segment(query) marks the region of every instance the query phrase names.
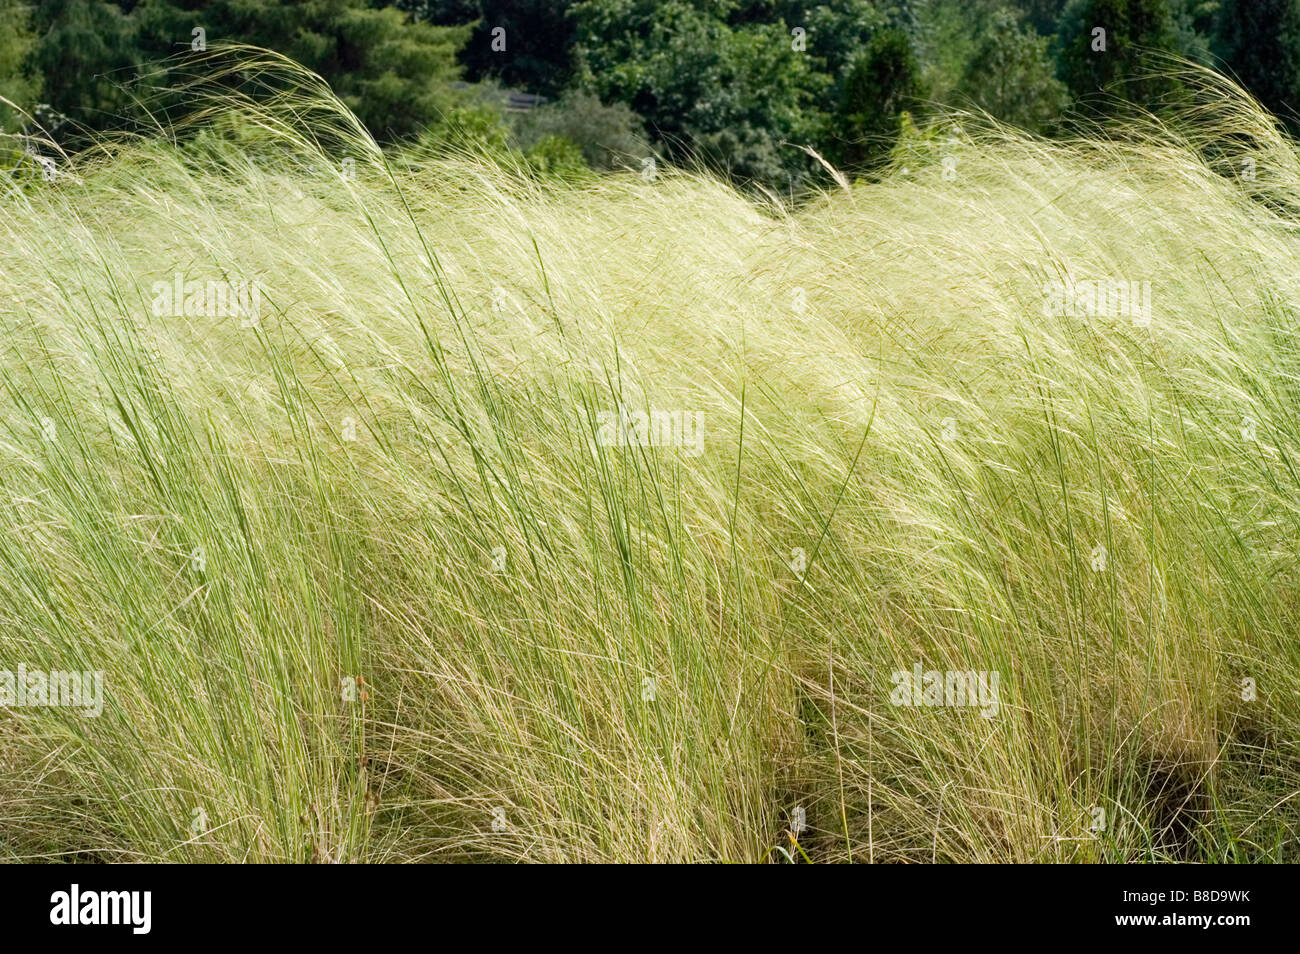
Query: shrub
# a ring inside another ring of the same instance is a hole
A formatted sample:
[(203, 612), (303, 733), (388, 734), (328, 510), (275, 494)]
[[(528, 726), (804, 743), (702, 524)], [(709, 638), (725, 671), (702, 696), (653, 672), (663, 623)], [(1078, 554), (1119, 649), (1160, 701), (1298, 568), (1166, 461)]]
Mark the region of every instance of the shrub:
[(579, 90), (566, 93), (559, 101), (541, 106), (521, 115), (516, 122), (516, 134), (521, 147), (528, 151), (546, 138), (559, 137), (577, 146), (587, 167), (603, 171), (638, 164), (640, 159), (652, 153), (644, 133), (642, 120), (623, 102), (605, 106), (595, 94)]
[(570, 140), (558, 135), (550, 135), (540, 140), (527, 151), (526, 158), (529, 167), (538, 174), (551, 176), (562, 179), (575, 179), (584, 177), (591, 172), (578, 145)]

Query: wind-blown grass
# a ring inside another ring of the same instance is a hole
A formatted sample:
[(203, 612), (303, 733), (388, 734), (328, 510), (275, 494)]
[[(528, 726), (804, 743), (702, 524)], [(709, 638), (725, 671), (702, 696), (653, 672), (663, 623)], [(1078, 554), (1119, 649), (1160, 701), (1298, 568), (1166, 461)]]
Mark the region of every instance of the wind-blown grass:
[[(816, 197), (796, 211), (757, 202), (704, 175), (609, 175), (576, 185), (542, 183), (469, 157), (384, 157), (337, 104), (316, 92), (207, 118), (209, 131), (178, 144), (162, 136), (62, 160), (56, 180), (17, 179), (0, 202), (0, 668), (105, 670), (103, 715), (56, 707), (0, 709), (0, 858), (68, 860), (981, 861), (1297, 860), (1300, 777), (1300, 558), (1300, 238), (1288, 213), (1300, 189), (1296, 150), (1252, 103), (1220, 90), (1191, 130), (1049, 143), (989, 129), (870, 183)], [(999, 672), (999, 710), (891, 705), (892, 673), (923, 669)], [(1152, 283), (1152, 321), (1044, 314), (1046, 283), (1109, 278)], [(154, 313), (154, 282), (255, 280), (264, 291), (260, 319)], [(601, 416), (619, 408), (702, 413), (701, 449), (602, 442)], [(1258, 160), (1253, 182), (1236, 174), (1247, 155)]]

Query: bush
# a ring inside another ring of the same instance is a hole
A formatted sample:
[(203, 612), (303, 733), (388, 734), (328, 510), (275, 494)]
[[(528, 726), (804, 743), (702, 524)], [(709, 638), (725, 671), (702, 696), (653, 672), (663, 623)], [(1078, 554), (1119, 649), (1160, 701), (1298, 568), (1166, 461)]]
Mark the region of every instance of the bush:
[(536, 108), (522, 115), (516, 122), (516, 134), (519, 145), (528, 152), (546, 139), (559, 137), (577, 146), (586, 166), (603, 171), (639, 164), (639, 160), (652, 152), (644, 133), (642, 120), (625, 104), (604, 105), (597, 96), (585, 91), (572, 91), (565, 94), (559, 101)]
[(577, 144), (561, 136), (552, 135), (544, 138), (527, 151), (525, 158), (529, 166), (535, 173), (562, 179), (578, 179), (587, 176), (592, 171), (584, 160), (583, 152)]
[(508, 157), (512, 152), (509, 130), (499, 109), (485, 100), (462, 102), (452, 107), (421, 133), (419, 141), (420, 147), (436, 153), (449, 152), (472, 152), (500, 158)]

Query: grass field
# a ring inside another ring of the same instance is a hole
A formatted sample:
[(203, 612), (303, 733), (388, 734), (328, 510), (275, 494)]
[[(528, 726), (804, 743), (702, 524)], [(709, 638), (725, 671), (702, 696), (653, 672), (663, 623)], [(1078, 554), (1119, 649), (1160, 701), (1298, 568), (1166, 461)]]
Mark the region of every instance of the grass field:
[[(1220, 89), (1183, 130), (1045, 143), (978, 126), (903, 159), (889, 175), (785, 207), (683, 171), (547, 183), (470, 158), (384, 157), (334, 104), (313, 95), (203, 119), (212, 129), (179, 145), (164, 136), (109, 146), (14, 180), (0, 200), (0, 669), (103, 671), (103, 708), (12, 704), (0, 710), (0, 857), (8, 860), (329, 861), (1300, 861), (1300, 153), (1248, 102)], [(979, 705), (946, 691), (907, 690), (913, 672), (979, 674)]]

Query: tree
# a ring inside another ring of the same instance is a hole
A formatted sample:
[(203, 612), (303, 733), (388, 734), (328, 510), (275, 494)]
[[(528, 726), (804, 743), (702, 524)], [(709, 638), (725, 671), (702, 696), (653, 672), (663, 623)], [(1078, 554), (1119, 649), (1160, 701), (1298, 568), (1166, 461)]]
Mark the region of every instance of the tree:
[(306, 3), (289, 0), (215, 0), (141, 0), (132, 16), (138, 24), (138, 45), (143, 55), (156, 60), (190, 48), (192, 31), (202, 27), (206, 44), (233, 41), (264, 47), (284, 54), (319, 74), (378, 138), (392, 140), (411, 136), (437, 118), (451, 101), (450, 85), (459, 75), (456, 54), (469, 35), (469, 26), (444, 27), (412, 22), (407, 14), (393, 7), (374, 8), (364, 0), (315, 0)]
[(933, 0), (921, 6), (917, 29), (911, 35), (927, 93), (940, 102), (951, 102), (958, 94), (962, 79), (977, 52), (977, 48), (986, 35), (993, 17), (1005, 7), (1006, 0)]
[(878, 29), (894, 24), (892, 19), (902, 19), (902, 13), (876, 0), (822, 0), (814, 5), (797, 0), (742, 0), (737, 8), (727, 16), (728, 23), (734, 26), (782, 22), (791, 30), (798, 28), (805, 30), (805, 48), (811, 71), (835, 79), (840, 78), (847, 70), (856, 54)]
[(1220, 8), (1214, 40), (1214, 50), (1249, 91), (1264, 105), (1284, 120), (1294, 132), (1300, 129), (1300, 0), (1225, 0)]
[(840, 140), (834, 156), (841, 164), (851, 167), (869, 167), (882, 161), (889, 153), (898, 137), (902, 114), (921, 97), (920, 69), (909, 37), (899, 29), (887, 28), (877, 32), (854, 61), (842, 91), (836, 118), (836, 126)]
[[(27, 66), (27, 60), (35, 44), (35, 36), (31, 29), (31, 11), (29, 6), (16, 0), (0, 0), (0, 96), (29, 111), (34, 108), (41, 86), (39, 77), (33, 76)], [(0, 132), (11, 131), (17, 127), (20, 115), (0, 101)]]
[(468, 25), (473, 29), (460, 53), (460, 60), (470, 81), (494, 79), (501, 83), (551, 97), (558, 95), (568, 83), (571, 73), (571, 55), (575, 34), (574, 23), (569, 14), (575, 0), (398, 0), (397, 6), (412, 13), (418, 20), (441, 25)]
[(1118, 98), (1151, 110), (1173, 103), (1183, 91), (1177, 80), (1163, 74), (1167, 66), (1150, 58), (1151, 51), (1178, 51), (1178, 44), (1168, 0), (1070, 0), (1063, 12), (1058, 31), (1060, 35), (1060, 73), (1082, 112), (1101, 116), (1117, 109)]
[(1032, 27), (1020, 27), (1013, 12), (1004, 9), (994, 14), (962, 77), (961, 91), (994, 117), (1033, 132), (1045, 132), (1068, 104), (1068, 94), (1063, 83), (1056, 78), (1047, 50), (1049, 39), (1038, 35)]
[(1052, 34), (1056, 28), (1065, 4), (1065, 0), (1019, 0), (1015, 4), (1016, 8), (1023, 14), (1028, 25), (1036, 32), (1044, 36)]
[(666, 0), (588, 0), (575, 7), (577, 85), (597, 95), (604, 102), (623, 102), (645, 119), (650, 131), (670, 158), (680, 161), (698, 159), (739, 179), (757, 181), (782, 188), (809, 169), (809, 158), (795, 146), (812, 142), (820, 126), (814, 95), (828, 86), (828, 79), (813, 74), (810, 62), (783, 21), (730, 26), (724, 18), (731, 6), (719, 0)]
[[(134, 22), (112, 3), (101, 0), (46, 0), (35, 7), (34, 25), (38, 39), (30, 55), (30, 66), (43, 81), (43, 98), (55, 111), (67, 115), (77, 127), (95, 131), (129, 125), (134, 110), (128, 87), (138, 74), (140, 59), (136, 42)], [(68, 132), (68, 145), (77, 146), (81, 138), (75, 131)]]
[(1212, 37), (1219, 7), (1219, 0), (1171, 0), (1171, 13), (1173, 21), (1175, 50), (1197, 64), (1213, 66)]

